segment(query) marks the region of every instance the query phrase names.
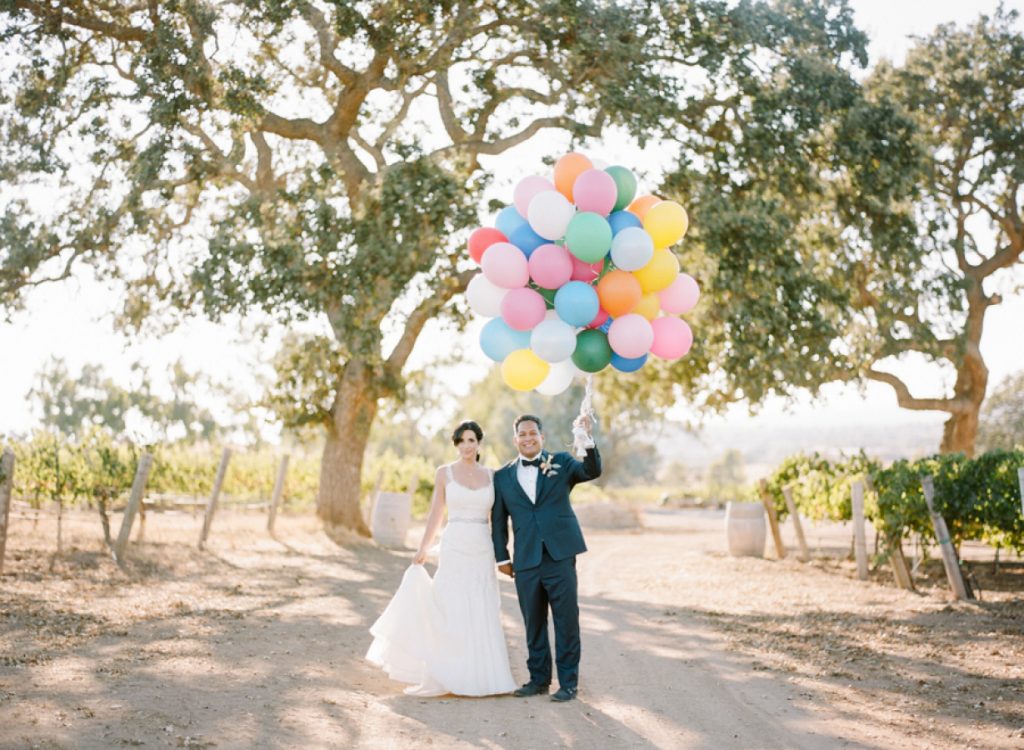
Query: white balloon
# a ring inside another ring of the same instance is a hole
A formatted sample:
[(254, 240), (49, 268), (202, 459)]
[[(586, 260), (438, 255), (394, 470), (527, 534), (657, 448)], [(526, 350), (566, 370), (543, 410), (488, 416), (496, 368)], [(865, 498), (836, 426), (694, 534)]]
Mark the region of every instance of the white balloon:
[(652, 259), (654, 252), (654, 245), (653, 240), (646, 230), (640, 227), (626, 227), (613, 237), (611, 248), (611, 258), (616, 267), (625, 271), (634, 271), (644, 267)]
[(501, 303), (509, 290), (498, 287), (488, 280), (483, 273), (479, 273), (470, 280), (466, 290), (467, 300), (472, 310), (483, 317), (498, 317), (501, 313)]
[(548, 375), (542, 383), (535, 388), (536, 392), (545, 395), (552, 396), (560, 394), (569, 388), (575, 376), (579, 371), (570, 358), (566, 360), (551, 365)]
[(530, 201), (527, 218), (531, 228), (540, 236), (549, 240), (561, 239), (564, 235), (569, 223), (575, 214), (575, 207), (566, 197), (556, 190), (548, 190), (537, 193)]
[(565, 361), (571, 357), (576, 347), (576, 334), (572, 326), (560, 320), (545, 319), (535, 326), (530, 336), (530, 345), (535, 354), (546, 362), (553, 363)]

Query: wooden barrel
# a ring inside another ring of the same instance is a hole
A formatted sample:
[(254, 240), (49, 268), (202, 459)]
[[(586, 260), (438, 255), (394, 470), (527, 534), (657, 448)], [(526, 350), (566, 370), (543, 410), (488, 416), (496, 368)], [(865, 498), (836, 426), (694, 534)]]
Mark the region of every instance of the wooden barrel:
[(759, 503), (728, 502), (726, 513), (726, 531), (729, 554), (733, 556), (745, 556), (764, 557), (767, 529), (764, 506)]
[(407, 493), (389, 492), (380, 492), (374, 505), (371, 518), (371, 532), (374, 540), (383, 546), (400, 548), (405, 547), (406, 536), (409, 529), (411, 517), (411, 495)]

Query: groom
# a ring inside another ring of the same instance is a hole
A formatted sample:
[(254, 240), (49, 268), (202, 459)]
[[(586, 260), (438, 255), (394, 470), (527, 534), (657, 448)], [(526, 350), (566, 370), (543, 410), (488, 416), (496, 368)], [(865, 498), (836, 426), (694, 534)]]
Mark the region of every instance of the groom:
[[(492, 511), (492, 534), (499, 571), (514, 578), (526, 630), (530, 681), (514, 692), (521, 697), (548, 693), (551, 681), (551, 654), (547, 625), (549, 607), (554, 625), (559, 688), (551, 700), (563, 702), (575, 699), (578, 683), (578, 668), (581, 650), (577, 593), (576, 555), (587, 550), (579, 524), (570, 504), (569, 493), (576, 484), (597, 478), (602, 473), (600, 456), (590, 436), (591, 426), (589, 417), (580, 416), (573, 425), (586, 431), (588, 446), (582, 463), (566, 452), (551, 454), (543, 450), (544, 436), (540, 419), (532, 415), (520, 415), (514, 422), (513, 441), (519, 452), (518, 458), (496, 472), (494, 480), (495, 499)], [(514, 557), (508, 555), (508, 522), (511, 517), (514, 534)]]

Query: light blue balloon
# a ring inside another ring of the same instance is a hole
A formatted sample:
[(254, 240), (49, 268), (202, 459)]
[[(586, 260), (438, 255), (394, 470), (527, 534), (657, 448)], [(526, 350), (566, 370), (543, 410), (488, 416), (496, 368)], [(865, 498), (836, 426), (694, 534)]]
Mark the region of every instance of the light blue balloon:
[(612, 229), (613, 236), (617, 234), (624, 229), (630, 227), (642, 227), (642, 222), (636, 215), (628, 211), (622, 210), (611, 213), (608, 218), (608, 222)]
[(653, 240), (649, 234), (641, 227), (627, 227), (613, 238), (610, 255), (614, 264), (619, 268), (626, 271), (636, 271), (645, 266), (652, 258), (655, 250)]
[(511, 243), (523, 251), (528, 259), (533, 251), (541, 245), (550, 242), (538, 234), (530, 227), (528, 223), (523, 223), (510, 234), (506, 235)]
[(625, 358), (613, 352), (610, 363), (612, 367), (621, 372), (626, 373), (631, 373), (640, 369), (646, 362), (648, 358), (647, 353), (637, 358)]
[(512, 328), (501, 318), (494, 318), (484, 325), (480, 334), (480, 346), (485, 355), (497, 362), (502, 362), (512, 351), (528, 348), (530, 344), (530, 331), (518, 331)]
[(495, 220), (495, 227), (511, 240), (512, 234), (520, 227), (524, 225), (528, 226), (527, 220), (519, 214), (515, 207), (510, 205), (502, 209), (498, 214)]
[(593, 287), (583, 281), (569, 281), (558, 290), (555, 296), (555, 310), (559, 317), (568, 324), (575, 326), (586, 326), (597, 316), (600, 304), (597, 292)]

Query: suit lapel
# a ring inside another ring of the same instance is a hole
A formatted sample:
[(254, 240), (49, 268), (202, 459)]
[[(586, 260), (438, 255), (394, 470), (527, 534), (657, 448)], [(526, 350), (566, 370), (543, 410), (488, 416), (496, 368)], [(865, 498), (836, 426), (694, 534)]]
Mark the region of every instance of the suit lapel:
[[(542, 470), (538, 468), (536, 489), (535, 494), (535, 505), (539, 505), (541, 501), (547, 486), (549, 480)], [(549, 460), (550, 456), (547, 452), (542, 452), (541, 455), (542, 462)]]
[(518, 480), (517, 472), (518, 470), (518, 458), (512, 460), (507, 466), (507, 482), (511, 491), (513, 496), (517, 497), (523, 502), (527, 504), (531, 504), (528, 496), (523, 489)]

